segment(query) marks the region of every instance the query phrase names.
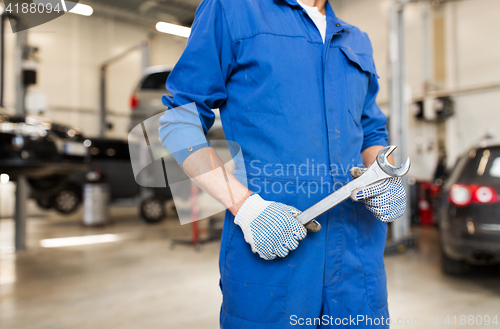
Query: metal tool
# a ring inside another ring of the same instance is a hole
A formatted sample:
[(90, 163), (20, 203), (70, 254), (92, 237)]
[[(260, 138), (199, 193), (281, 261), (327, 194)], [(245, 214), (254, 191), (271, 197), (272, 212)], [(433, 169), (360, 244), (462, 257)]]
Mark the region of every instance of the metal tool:
[(407, 174), (410, 168), (410, 160), (409, 158), (398, 168), (391, 165), (388, 160), (389, 155), (398, 147), (395, 146), (389, 146), (379, 151), (379, 152), (374, 162), (362, 175), (355, 179), (317, 203), (304, 211), (295, 218), (304, 225), (306, 225), (322, 214), (341, 203), (350, 197), (352, 192), (356, 189), (366, 187), (386, 179), (396, 177), (401, 177)]

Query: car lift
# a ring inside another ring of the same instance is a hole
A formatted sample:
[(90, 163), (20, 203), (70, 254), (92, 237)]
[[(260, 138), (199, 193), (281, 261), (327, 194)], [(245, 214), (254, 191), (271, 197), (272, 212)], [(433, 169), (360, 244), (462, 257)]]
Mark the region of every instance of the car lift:
[[(393, 153), (395, 164), (401, 163), (407, 158), (408, 150), (407, 132), (408, 130), (408, 111), (411, 99), (407, 87), (407, 83), (405, 53), (405, 31), (404, 10), (406, 5), (410, 3), (423, 2), (436, 2), (440, 3), (450, 1), (458, 1), (456, 0), (394, 0), (390, 9), (389, 61), (390, 73), (390, 144), (399, 146), (398, 152)], [(409, 208), (403, 215), (403, 217), (390, 224), (390, 237), (387, 242), (386, 249), (387, 254), (403, 252), (418, 245), (417, 237), (411, 233), (410, 221), (411, 222)], [(407, 194), (407, 205), (411, 205), (409, 197), (408, 178), (406, 175), (403, 180)]]
[(100, 137), (104, 139), (108, 125), (106, 121), (107, 109), (106, 88), (106, 84), (107, 70), (109, 66), (119, 61), (135, 51), (140, 49), (142, 58), (141, 69), (143, 70), (147, 68), (152, 64), (150, 60), (151, 56), (150, 46), (151, 42), (151, 36), (149, 39), (134, 46), (111, 58), (101, 63), (100, 68), (100, 132)]
[[(18, 251), (26, 249), (26, 218), (27, 216), (26, 207), (29, 191), (26, 175), (18, 175), (15, 179), (16, 181), (14, 222), (15, 220), (15, 250)], [(16, 97), (15, 110), (18, 115), (26, 115), (25, 103), (26, 87), (23, 81), (23, 62), (25, 58), (25, 51), (27, 46), (28, 34), (27, 30), (16, 32), (15, 59), (15, 93)], [(4, 90), (5, 62), (5, 28), (7, 13), (3, 12), (1, 16), (0, 23), (0, 88), (0, 107), (4, 107)], [(12, 24), (22, 24), (21, 20), (9, 15)]]

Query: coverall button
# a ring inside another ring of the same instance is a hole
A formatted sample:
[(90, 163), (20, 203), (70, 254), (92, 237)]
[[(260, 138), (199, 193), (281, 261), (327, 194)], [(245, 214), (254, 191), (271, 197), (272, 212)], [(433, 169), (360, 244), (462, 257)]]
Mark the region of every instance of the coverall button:
[(193, 147), (189, 147), (188, 150), (190, 152), (194, 151), (193, 150)]
[(339, 27), (342, 25), (339, 23), (337, 23), (336, 26)]

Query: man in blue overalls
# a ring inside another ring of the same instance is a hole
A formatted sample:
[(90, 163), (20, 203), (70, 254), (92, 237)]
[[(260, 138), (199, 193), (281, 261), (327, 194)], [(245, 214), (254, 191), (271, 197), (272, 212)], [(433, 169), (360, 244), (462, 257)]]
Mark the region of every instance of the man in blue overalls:
[[(400, 179), (390, 179), (357, 192), (348, 200), (316, 219), (323, 229), (306, 236), (307, 230), (293, 217), (351, 180), (349, 169), (356, 166), (370, 166), (381, 148), (387, 146), (386, 118), (375, 102), (379, 87), (369, 39), (365, 33), (337, 18), (326, 0), (205, 0), (199, 6), (186, 49), (168, 79), (166, 87), (173, 96), (164, 96), (163, 101), (169, 108), (160, 120), (162, 142), (192, 178), (214, 164), (212, 149), (203, 140), (214, 121), (214, 108), (219, 108), (226, 138), (239, 144), (243, 153), (248, 182), (248, 189), (228, 173), (212, 176), (212, 183), (196, 181), (227, 207), (220, 253), (221, 286), (223, 297), (220, 320), (222, 328), (346, 327), (388, 327), (388, 313), (386, 279), (383, 257), (388, 222), (400, 217), (405, 207), (405, 193)], [(195, 103), (195, 111), (175, 112), (173, 108)], [(223, 192), (222, 186), (231, 186), (231, 193)]]

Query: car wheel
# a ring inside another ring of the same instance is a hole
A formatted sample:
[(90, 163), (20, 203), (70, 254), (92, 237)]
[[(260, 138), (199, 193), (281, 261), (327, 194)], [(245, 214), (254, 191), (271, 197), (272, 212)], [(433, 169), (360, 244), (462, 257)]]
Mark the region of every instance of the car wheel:
[(77, 186), (67, 186), (58, 192), (53, 198), (53, 202), (52, 202), (54, 209), (63, 214), (70, 214), (76, 211), (81, 203), (82, 200), (81, 191)]
[(165, 218), (166, 214), (164, 202), (157, 198), (153, 197), (144, 200), (141, 204), (140, 209), (141, 213), (141, 217), (148, 223), (159, 223)]
[(451, 259), (442, 252), (442, 269), (445, 274), (456, 276), (461, 276), (465, 274), (468, 268), (467, 264), (464, 261)]

